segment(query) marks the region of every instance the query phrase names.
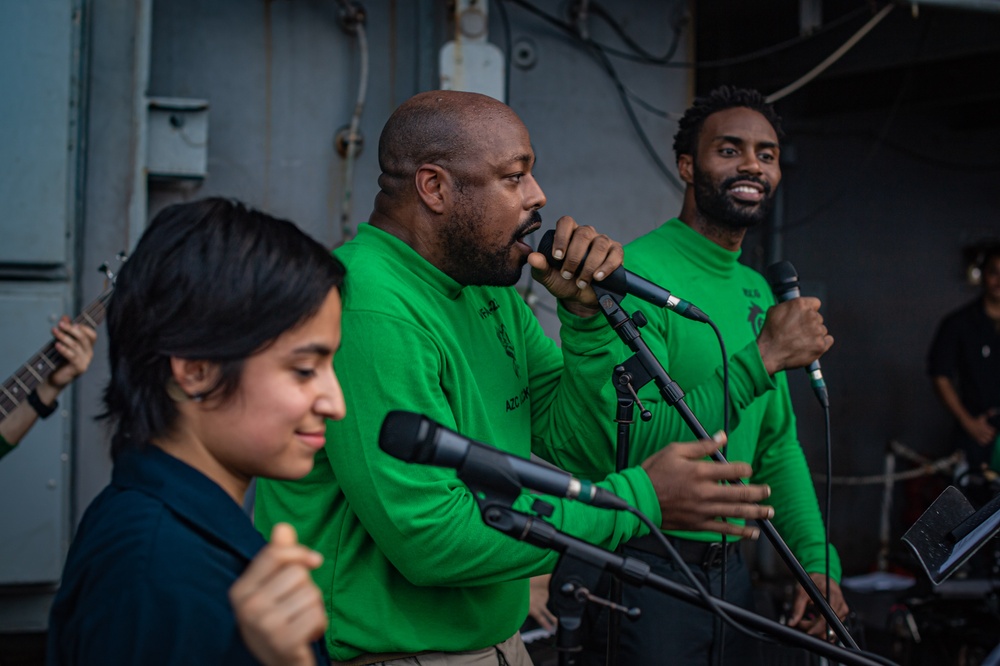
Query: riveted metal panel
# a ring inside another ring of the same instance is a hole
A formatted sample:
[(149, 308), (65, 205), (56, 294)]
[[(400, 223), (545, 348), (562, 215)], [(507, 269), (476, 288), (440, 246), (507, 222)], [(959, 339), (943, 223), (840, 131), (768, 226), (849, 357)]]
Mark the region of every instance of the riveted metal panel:
[(67, 235), (75, 205), (71, 197), (76, 175), (75, 165), (77, 106), (76, 83), (76, 49), (80, 14), (75, 0), (17, 0), (3, 3), (0, 19), (0, 87), (4, 99), (0, 107), (0, 204), (5, 212), (0, 224), (0, 263), (19, 264), (62, 264), (68, 261)]
[[(59, 396), (59, 408), (50, 418), (38, 421), (14, 450), (0, 461), (0, 506), (7, 507), (0, 516), (0, 585), (20, 585), (58, 581), (68, 542), (69, 421), (71, 394), (68, 389)], [(0, 338), (5, 342), (0, 348), (0, 381), (4, 381), (52, 339), (51, 328), (69, 307), (68, 287), (60, 283), (0, 283)]]

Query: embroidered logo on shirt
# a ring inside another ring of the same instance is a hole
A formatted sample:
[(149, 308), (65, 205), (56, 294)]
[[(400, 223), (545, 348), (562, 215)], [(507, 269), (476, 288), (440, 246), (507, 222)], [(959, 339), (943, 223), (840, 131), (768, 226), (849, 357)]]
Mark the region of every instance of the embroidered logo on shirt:
[(479, 309), (478, 312), (481, 318), (482, 319), (486, 319), (493, 315), (497, 311), (499, 310), (499, 306), (498, 302), (493, 298), (486, 306)]
[(496, 327), (496, 333), (499, 340), (503, 346), (506, 354), (512, 359), (513, 367), (516, 378), (520, 376), (518, 363), (515, 355), (514, 348), (509, 335), (507, 332), (505, 324), (501, 323)]
[(766, 313), (767, 312), (756, 303), (751, 303), (748, 316), (748, 321), (755, 336), (760, 334), (762, 329)]
[(528, 403), (530, 395), (530, 391), (529, 387), (524, 387), (520, 393), (506, 400), (506, 411), (509, 412), (513, 411)]

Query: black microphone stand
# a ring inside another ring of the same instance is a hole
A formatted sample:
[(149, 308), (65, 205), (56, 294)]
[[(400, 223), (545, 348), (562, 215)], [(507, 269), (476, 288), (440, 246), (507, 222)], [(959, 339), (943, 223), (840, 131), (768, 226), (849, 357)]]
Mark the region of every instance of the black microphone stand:
[[(651, 379), (632, 357), (623, 364), (616, 367), (613, 372), (612, 381), (617, 394), (617, 404), (615, 421), (617, 425), (616, 456), (616, 471), (621, 472), (629, 466), (630, 428), (633, 422), (634, 406), (638, 403), (640, 410), (640, 418), (648, 422), (652, 417), (651, 413), (643, 407), (636, 394), (635, 385), (642, 386)], [(606, 666), (617, 666), (621, 616), (616, 613), (609, 613), (606, 655)], [(613, 576), (610, 583), (609, 599), (613, 608), (625, 608), (621, 606), (623, 594), (620, 580)], [(619, 554), (623, 552), (621, 544), (615, 552)], [(644, 378), (636, 383), (636, 376)]]
[[(579, 652), (579, 608), (588, 600), (595, 600), (588, 590), (605, 570), (627, 584), (639, 586), (649, 584), (655, 589), (704, 608), (708, 605), (695, 590), (652, 573), (648, 564), (636, 558), (624, 557), (566, 534), (539, 518), (514, 510), (511, 506), (519, 494), (519, 489), (510, 485), (509, 480), (486, 485), (480, 477), (466, 482), (476, 499), (485, 523), (503, 533), (541, 548), (554, 550), (560, 553), (560, 561), (553, 575), (555, 581), (558, 572), (560, 583), (552, 588), (557, 594), (555, 603), (549, 603), (553, 610), (569, 609), (570, 615), (557, 614), (561, 632), (565, 622), (568, 633), (559, 637), (561, 666), (571, 666), (576, 663)], [(715, 604), (731, 617), (747, 626), (770, 635), (787, 644), (798, 646), (847, 666), (884, 666), (884, 662), (875, 661), (861, 654), (827, 642), (773, 621), (722, 600), (715, 600)], [(537, 499), (533, 509), (551, 513), (551, 505)]]
[[(606, 604), (615, 610), (626, 610), (594, 595), (589, 591), (596, 589), (605, 567), (592, 565), (593, 559), (586, 556), (586, 551), (566, 547), (551, 575), (549, 607), (557, 617), (556, 646), (559, 657), (559, 666), (578, 666), (582, 652), (583, 624), (584, 607), (587, 601)], [(493, 517), (502, 516), (509, 512), (528, 518), (527, 514), (519, 514), (510, 507), (521, 494), (521, 486), (516, 478), (497, 471), (491, 457), (484, 455), (481, 449), (473, 447), (469, 449), (464, 462), (456, 475), (471, 489), (486, 523), (498, 529), (491, 521)], [(538, 516), (551, 517), (553, 505), (537, 498), (531, 508)], [(525, 538), (517, 534), (510, 534), (516, 538)]]
[[(609, 324), (618, 334), (621, 339), (635, 354), (626, 364), (630, 368), (632, 390), (636, 392), (651, 379), (655, 382), (663, 399), (677, 410), (685, 422), (698, 439), (708, 439), (712, 438), (684, 401), (684, 393), (677, 383), (672, 380), (641, 337), (640, 326), (619, 307), (623, 296), (601, 287), (600, 283), (593, 283), (593, 288), (598, 297), (599, 305)], [(859, 647), (828, 602), (791, 552), (787, 545), (769, 520), (761, 519), (756, 522), (799, 583), (805, 590), (838, 638), (847, 646), (858, 651)], [(715, 451), (712, 455), (713, 460), (720, 463), (728, 462), (721, 452)], [(636, 316), (641, 324), (645, 324), (645, 318), (637, 311)]]

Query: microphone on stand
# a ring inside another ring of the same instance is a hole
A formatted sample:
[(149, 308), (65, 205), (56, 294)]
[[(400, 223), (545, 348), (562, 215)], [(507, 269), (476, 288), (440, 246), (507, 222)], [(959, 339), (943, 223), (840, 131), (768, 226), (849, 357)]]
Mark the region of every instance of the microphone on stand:
[[(640, 299), (658, 306), (667, 308), (687, 318), (706, 324), (710, 319), (705, 313), (689, 302), (674, 296), (667, 290), (631, 272), (620, 266), (598, 283), (603, 288), (620, 295), (632, 295)], [(541, 238), (537, 251), (545, 256), (550, 265), (558, 268), (562, 266), (563, 260), (558, 260), (551, 256), (555, 230), (548, 230)]]
[[(801, 296), (797, 272), (793, 265), (788, 261), (781, 261), (767, 267), (766, 276), (776, 299), (781, 303)], [(825, 408), (829, 408), (829, 400), (827, 388), (821, 370), (820, 364), (817, 359), (807, 366), (806, 371), (809, 377), (814, 392), (821, 405)]]
[[(503, 488), (512, 484), (544, 494), (581, 501), (597, 507), (628, 511), (631, 505), (612, 493), (560, 470), (538, 464), (476, 441), (447, 428), (420, 414), (395, 409), (387, 415), (380, 430), (379, 445), (382, 450), (400, 460), (456, 469), (463, 480), (481, 483), (486, 486)], [(477, 459), (475, 464), (469, 463), (470, 452)]]

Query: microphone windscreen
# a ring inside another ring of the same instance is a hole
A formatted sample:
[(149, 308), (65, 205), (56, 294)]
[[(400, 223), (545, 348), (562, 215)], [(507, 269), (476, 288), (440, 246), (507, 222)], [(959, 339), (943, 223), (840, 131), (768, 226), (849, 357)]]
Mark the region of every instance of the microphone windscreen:
[(389, 411), (382, 424), (379, 436), (379, 447), (384, 451), (394, 457), (409, 462), (427, 462), (422, 459), (427, 452), (422, 445), (428, 430), (427, 424), (429, 420), (417, 413), (399, 410)]
[(539, 242), (537, 251), (543, 255), (551, 266), (558, 268), (562, 266), (562, 260), (557, 260), (553, 258), (552, 253), (555, 231), (550, 229), (544, 233)]
[(788, 261), (780, 261), (767, 267), (765, 271), (766, 278), (772, 289), (776, 294), (784, 292), (798, 287), (798, 275), (792, 263)]

